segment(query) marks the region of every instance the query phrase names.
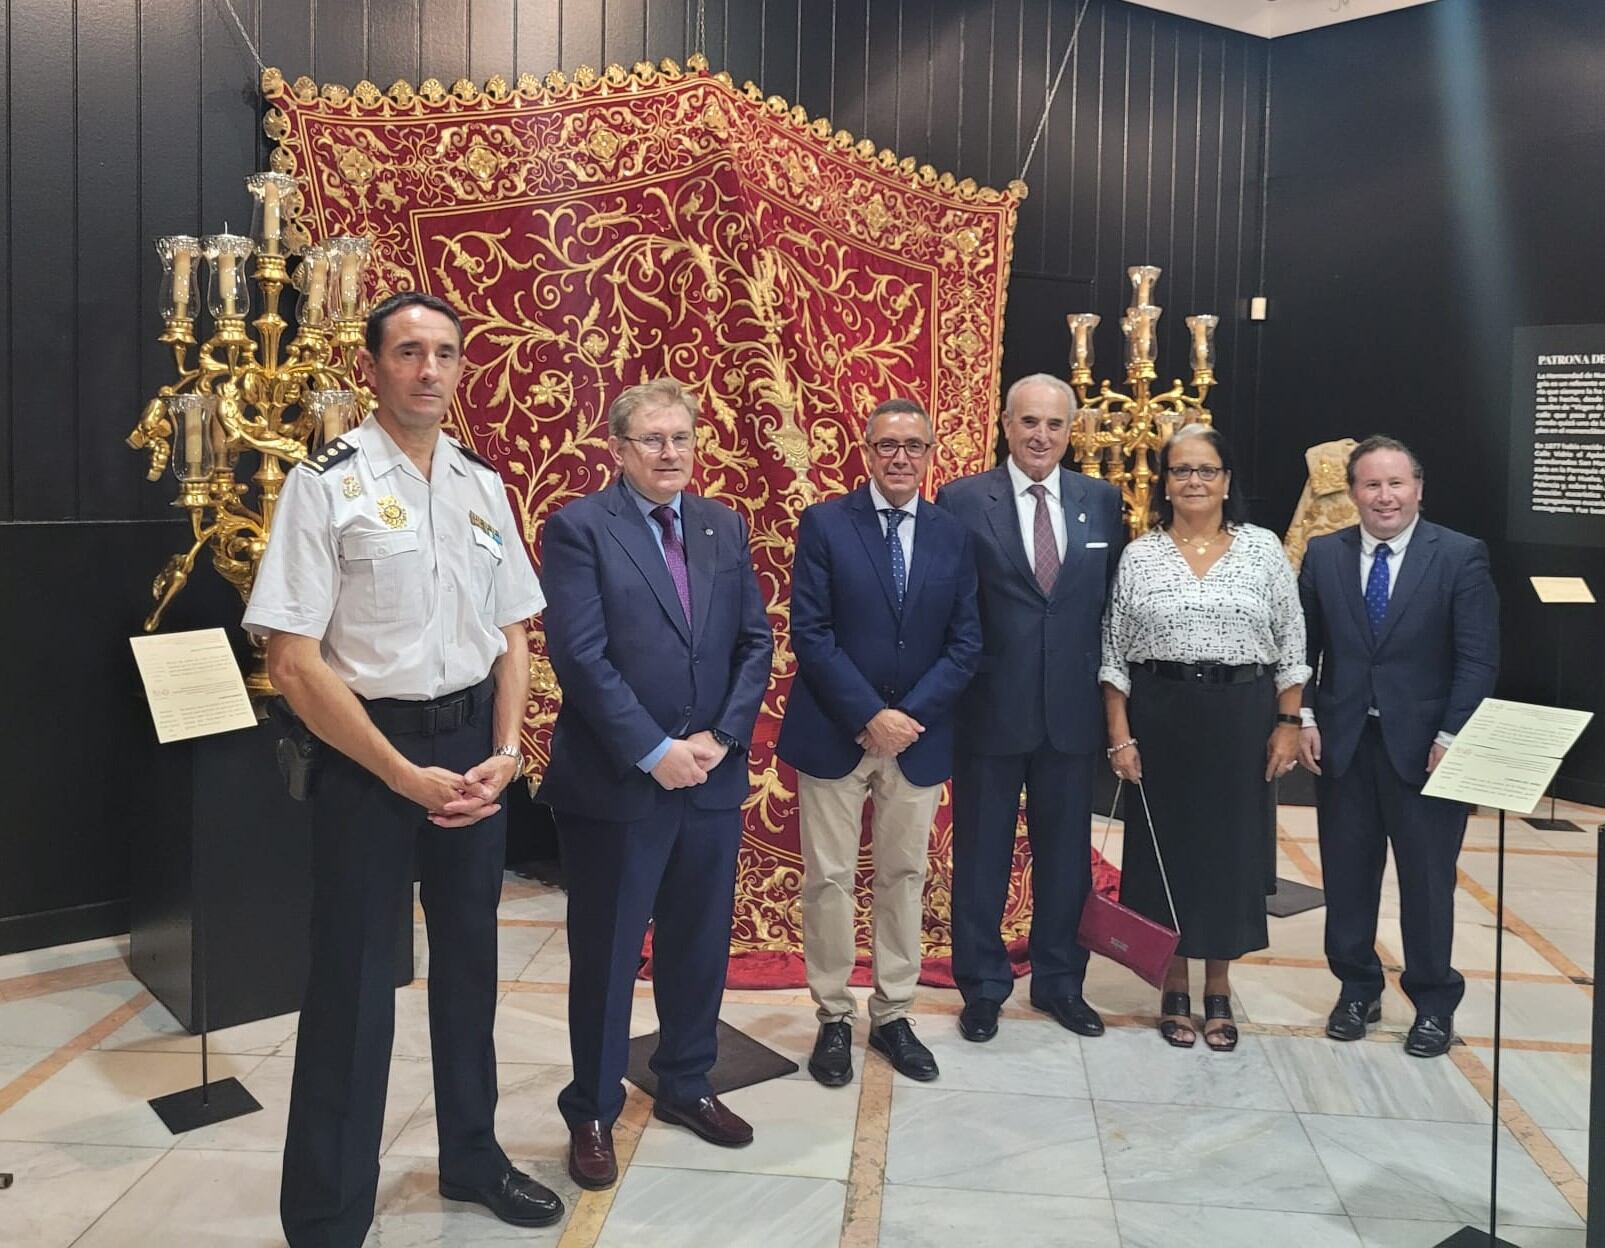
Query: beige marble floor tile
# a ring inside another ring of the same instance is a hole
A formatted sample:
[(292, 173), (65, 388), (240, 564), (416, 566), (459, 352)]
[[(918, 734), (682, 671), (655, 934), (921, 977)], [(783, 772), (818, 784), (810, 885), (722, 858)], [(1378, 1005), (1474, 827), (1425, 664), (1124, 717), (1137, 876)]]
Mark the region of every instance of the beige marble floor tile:
[(1424, 1061), (1407, 1056), (1401, 1045), (1364, 1042), (1346, 1043), (1320, 1038), (1266, 1036), (1260, 1039), (1271, 1065), (1296, 1110), (1307, 1113), (1462, 1122), (1488, 1121), (1490, 1110), (1478, 1092), (1450, 1060)]
[(1360, 1248), (1361, 1241), (1347, 1216), (1161, 1203), (1116, 1201), (1115, 1208), (1123, 1248), (1177, 1248), (1178, 1243), (1227, 1246), (1254, 1245), (1286, 1245), (1298, 1248)]
[(515, 978), (527, 982), (568, 984), (570, 972), (570, 962), (567, 935), (565, 931), (557, 929), (549, 929), (551, 935)]
[(174, 1248), (178, 1245), (225, 1245), (229, 1248), (282, 1248), (284, 1241), (278, 1218), (280, 1159), (273, 1154), (245, 1151), (174, 1151), (166, 1154), (78, 1240), (74, 1248)]
[[(175, 1140), (147, 1103), (148, 1099), (196, 1086), (201, 1079), (197, 1056), (179, 1053), (89, 1052), (82, 1054), (0, 1116), (0, 1140), (102, 1144), (165, 1148)], [(211, 1078), (247, 1077), (264, 1058), (221, 1054), (214, 1056), (210, 1065)]]
[[(570, 1081), (569, 1066), (498, 1063), (497, 1141), (509, 1156), (557, 1164), (565, 1160), (569, 1137), (556, 1106), (557, 1093)], [(386, 1155), (435, 1158), (438, 1154), (434, 1095), (424, 1095), (393, 1142), (388, 1141)]]
[(505, 893), (498, 907), (498, 917), (504, 919), (537, 919), (562, 921), (566, 919), (567, 905), (567, 894), (554, 886), (530, 882), (525, 882), (519, 891), (527, 895), (510, 896)]
[(119, 935), (70, 944), (53, 946), (0, 956), (0, 980), (16, 978), (112, 958), (126, 960), (128, 956), (128, 935)]
[[(1592, 1040), (1592, 1001), (1581, 988), (1574, 985), (1506, 981), (1503, 986), (1502, 1019), (1503, 1037), (1588, 1044)], [(1487, 980), (1467, 980), (1465, 995), (1455, 1017), (1456, 1030), (1463, 1035), (1491, 1037), (1493, 1030), (1494, 982)]]
[[(161, 1003), (154, 1003), (94, 1047), (103, 1051), (199, 1053), (200, 1037), (188, 1033)], [(294, 1012), (211, 1032), (208, 1038), (209, 1052), (216, 1053), (265, 1056), (277, 1052), (294, 1033), (298, 1022), (298, 1013)]]
[(886, 1187), (882, 1201), (879, 1248), (1122, 1248), (1122, 1239), (1110, 1201), (1035, 1194), (952, 1191), (895, 1185)]
[[(489, 1211), (473, 1203), (449, 1201), (439, 1196), (437, 1171), (432, 1159), (392, 1154), (382, 1161), (374, 1223), (366, 1243), (372, 1248), (468, 1248), (554, 1244), (561, 1239), (568, 1217), (548, 1228), (518, 1228), (499, 1221)], [(571, 1214), (580, 1193), (560, 1164), (513, 1157), (514, 1164), (564, 1198), (565, 1214)]]
[(840, 1238), (846, 1187), (838, 1180), (633, 1166), (623, 1178), (597, 1248), (775, 1248), (835, 1248)]
[[(1241, 964), (1233, 968), (1232, 985), (1245, 1017), (1252, 1022), (1293, 1026), (1323, 1026), (1337, 997), (1338, 985), (1326, 969), (1260, 966)], [(1384, 1026), (1405, 1028), (1413, 1017), (1413, 1011), (1404, 997), (1389, 985), (1383, 996)]]
[[(1437, 1248), (1446, 1238), (1462, 1229), (1464, 1222), (1392, 1220), (1355, 1217), (1352, 1221), (1361, 1238), (1362, 1248)], [(1499, 1236), (1523, 1248), (1585, 1248), (1586, 1231), (1545, 1227), (1514, 1226), (1501, 1222), (1498, 1229)]]
[(741, 1148), (719, 1148), (700, 1139), (684, 1128), (651, 1119), (641, 1137), (631, 1168), (645, 1166), (845, 1180), (850, 1166), (860, 1084), (828, 1089), (810, 1080), (779, 1079), (724, 1094), (720, 1100), (754, 1126), (754, 1143)]
[(18, 1001), (0, 1002), (0, 1046), (52, 1050), (66, 1044), (144, 990), (141, 984), (130, 978), (26, 998)]
[(1290, 1110), (1291, 1106), (1268, 1061), (1259, 1036), (1242, 1035), (1237, 1049), (1229, 1054), (1209, 1051), (1200, 1039), (1189, 1051), (1167, 1045), (1154, 1029), (1113, 1028), (1102, 1037), (1082, 1041), (1082, 1055), (1094, 1102), (1119, 1101), (1231, 1109)]
[(67, 1248), (165, 1154), (163, 1148), (112, 1147), (87, 1144), (13, 1144), (0, 1147), (0, 1167), (13, 1174), (16, 1182), (11, 1190), (0, 1193), (0, 1242), (18, 1248)]
[[(1589, 1116), (1590, 1058), (1588, 1054), (1533, 1052), (1506, 1048), (1501, 1055), (1501, 1079), (1504, 1092), (1516, 1099), (1531, 1118), (1542, 1128), (1587, 1129)], [(1491, 1065), (1491, 1055), (1483, 1054), (1485, 1063)]]

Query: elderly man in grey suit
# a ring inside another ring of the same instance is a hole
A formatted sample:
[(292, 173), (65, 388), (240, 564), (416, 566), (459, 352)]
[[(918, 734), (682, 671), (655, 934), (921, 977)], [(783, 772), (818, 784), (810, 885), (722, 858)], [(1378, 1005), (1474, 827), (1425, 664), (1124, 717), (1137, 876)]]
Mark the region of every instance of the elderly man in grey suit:
[(1029, 945), (1032, 973), (1031, 1004), (1079, 1035), (1100, 1036), (1104, 1023), (1082, 995), (1087, 953), (1076, 940), (1080, 914), (1091, 888), (1090, 833), (1094, 766), (1105, 744), (1102, 705), (1097, 676), (1105, 595), (1122, 547), (1121, 499), (1116, 487), (1062, 467), (1076, 404), (1074, 393), (1061, 379), (1039, 373), (1014, 382), (1006, 396), (1003, 427), (1010, 455), (1003, 466), (949, 483), (935, 499), (970, 528), (977, 561), (983, 645), (978, 671), (960, 704), (953, 782), (953, 967), (965, 1003), (958, 1025), (964, 1038), (981, 1043), (995, 1037), (1000, 1007), (1012, 991), (1013, 974), (1000, 929), (1011, 873), (1021, 791), (1026, 792), (1027, 828), (1033, 863), (1033, 916)]

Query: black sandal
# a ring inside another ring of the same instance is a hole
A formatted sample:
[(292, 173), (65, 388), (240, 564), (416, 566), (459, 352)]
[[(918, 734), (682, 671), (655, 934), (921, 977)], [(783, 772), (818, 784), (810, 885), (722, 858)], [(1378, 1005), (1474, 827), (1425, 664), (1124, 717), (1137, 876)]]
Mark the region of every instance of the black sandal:
[[(1196, 1032), (1189, 1023), (1182, 1023), (1173, 1018), (1165, 1018), (1159, 1022), (1158, 1030), (1167, 1043), (1174, 1047), (1185, 1049), (1192, 1048), (1196, 1040)], [(1190, 996), (1187, 992), (1166, 991), (1162, 995), (1161, 1014), (1191, 1018)], [(1185, 1031), (1185, 1039), (1179, 1037)]]
[[(1204, 997), (1205, 1018), (1206, 1024), (1204, 1034), (1206, 1046), (1216, 1052), (1231, 1052), (1236, 1048), (1239, 1037), (1238, 1029), (1234, 1026), (1229, 996), (1222, 994), (1211, 994)], [(1208, 1026), (1209, 1021), (1225, 1020), (1224, 1025), (1211, 1030)]]

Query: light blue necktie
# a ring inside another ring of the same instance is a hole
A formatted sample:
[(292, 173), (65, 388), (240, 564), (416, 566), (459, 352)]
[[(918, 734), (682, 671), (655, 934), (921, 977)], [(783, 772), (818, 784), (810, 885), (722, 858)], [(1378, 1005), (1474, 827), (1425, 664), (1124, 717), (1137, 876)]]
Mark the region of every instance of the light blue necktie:
[(1387, 543), (1379, 543), (1375, 549), (1373, 561), (1366, 585), (1365, 598), (1367, 615), (1374, 638), (1380, 635), (1387, 614), (1389, 599), (1389, 559), (1392, 553)]
[(902, 544), (898, 534), (898, 529), (901, 522), (908, 517), (908, 513), (900, 509), (888, 508), (880, 512), (886, 523), (886, 539), (888, 544), (892, 574), (899, 610), (903, 602), (906, 588), (906, 567)]

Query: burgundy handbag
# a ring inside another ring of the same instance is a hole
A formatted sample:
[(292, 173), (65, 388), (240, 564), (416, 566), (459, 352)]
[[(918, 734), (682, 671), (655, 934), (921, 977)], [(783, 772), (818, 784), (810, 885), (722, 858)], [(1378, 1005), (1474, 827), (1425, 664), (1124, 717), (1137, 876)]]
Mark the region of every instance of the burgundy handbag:
[[(1173, 925), (1168, 928), (1107, 897), (1095, 892), (1089, 896), (1081, 915), (1077, 934), (1079, 944), (1091, 952), (1100, 954), (1131, 970), (1156, 988), (1161, 987), (1179, 941), (1179, 926), (1168, 880), (1144, 789), (1138, 781), (1139, 788)], [(1118, 787), (1106, 826), (1100, 856), (1106, 846), (1124, 781)]]

